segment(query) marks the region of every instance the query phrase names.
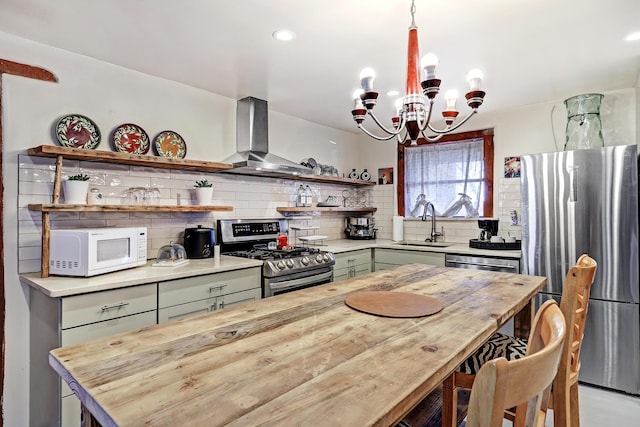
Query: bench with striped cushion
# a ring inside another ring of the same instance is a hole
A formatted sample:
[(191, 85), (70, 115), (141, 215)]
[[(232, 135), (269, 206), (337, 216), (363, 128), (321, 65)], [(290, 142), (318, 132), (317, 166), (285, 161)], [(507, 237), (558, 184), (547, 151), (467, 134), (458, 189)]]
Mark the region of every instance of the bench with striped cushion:
[(508, 360), (514, 360), (522, 358), (525, 356), (527, 341), (497, 332), (460, 366), (460, 371), (469, 374), (475, 375), (479, 370), (482, 365), (488, 361), (498, 357), (504, 357)]

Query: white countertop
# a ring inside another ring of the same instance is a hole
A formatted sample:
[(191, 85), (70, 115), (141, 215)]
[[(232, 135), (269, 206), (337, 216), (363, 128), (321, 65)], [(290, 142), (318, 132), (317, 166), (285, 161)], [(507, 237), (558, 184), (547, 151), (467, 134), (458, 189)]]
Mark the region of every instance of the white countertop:
[(521, 258), (521, 250), (490, 250), (470, 248), (468, 242), (447, 242), (451, 245), (445, 247), (423, 246), (416, 246), (408, 245), (386, 239), (366, 240), (351, 240), (345, 239), (343, 240), (325, 241), (323, 246), (317, 246), (323, 250), (327, 250), (336, 253), (346, 252), (361, 249), (375, 248), (398, 249), (429, 252), (434, 252), (455, 254), (468, 255), (474, 255), (499, 258)]
[(146, 265), (116, 272), (87, 278), (52, 276), (45, 278), (41, 278), (39, 273), (31, 273), (20, 276), (23, 283), (27, 284), (51, 297), (60, 297), (92, 292), (114, 289), (130, 286), (214, 273), (253, 267), (262, 267), (264, 261), (227, 256), (222, 256), (218, 259), (191, 259), (189, 263), (178, 267), (155, 267), (150, 265), (156, 260), (150, 260)]
[[(253, 267), (262, 267), (263, 261), (222, 255), (219, 259), (190, 260), (188, 264), (178, 267), (154, 267), (150, 265), (155, 261), (151, 260), (144, 266), (87, 278), (56, 276), (41, 278), (39, 273), (31, 273), (20, 276), (22, 282), (42, 292), (50, 297), (61, 297), (120, 288), (130, 286), (163, 281)], [(497, 250), (486, 250), (470, 248), (467, 243), (451, 242), (451, 246), (444, 247), (416, 246), (401, 244), (386, 239), (366, 240), (343, 240), (324, 241), (322, 245), (314, 246), (322, 250), (340, 253), (363, 249), (380, 248), (471, 255), (487, 256), (501, 258), (521, 258), (521, 251)]]

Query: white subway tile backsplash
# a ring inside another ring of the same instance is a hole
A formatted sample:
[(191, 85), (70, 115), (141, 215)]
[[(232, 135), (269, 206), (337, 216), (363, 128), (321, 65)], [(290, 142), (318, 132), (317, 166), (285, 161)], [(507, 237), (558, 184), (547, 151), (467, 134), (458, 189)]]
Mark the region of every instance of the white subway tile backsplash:
[[(296, 189), (302, 183), (306, 186), (307, 182), (281, 179), (265, 179), (253, 177), (148, 168), (86, 162), (65, 162), (64, 170), (76, 173), (80, 170), (92, 176), (92, 184), (100, 189), (109, 204), (121, 204), (123, 191), (132, 186), (152, 186), (160, 189), (162, 205), (190, 205), (195, 204), (194, 185), (197, 180), (206, 179), (214, 185), (212, 204), (234, 206), (232, 212), (180, 213), (129, 212), (102, 213), (56, 213), (51, 215), (51, 228), (120, 226), (118, 227), (145, 226), (149, 229), (149, 258), (155, 258), (158, 248), (170, 241), (182, 242), (184, 229), (197, 226), (214, 227), (218, 218), (282, 218), (277, 210), (278, 206), (294, 206)], [(36, 256), (38, 260), (21, 259), (20, 271), (39, 271), (41, 214), (25, 209), (28, 203), (50, 203), (53, 178), (53, 159), (23, 156), (27, 171), (19, 173), (19, 246), (25, 256)], [(309, 183), (314, 195), (314, 203), (325, 200), (329, 196), (335, 196), (340, 204), (352, 206), (374, 206), (378, 209), (375, 215), (379, 238), (391, 239), (392, 219), (396, 206), (394, 185), (359, 188), (338, 185)], [(316, 234), (328, 236), (329, 240), (344, 239), (345, 217), (352, 214), (322, 215), (310, 214), (311, 220), (291, 220), (320, 226)], [(438, 228), (444, 226), (447, 240), (461, 241), (477, 237), (478, 231), (476, 220), (438, 220)], [(512, 193), (500, 199), (502, 206), (495, 209), (500, 216), (501, 223), (508, 220), (510, 210), (519, 209), (519, 186), (505, 180), (499, 185)], [(430, 224), (417, 220), (406, 220), (405, 238), (425, 239)]]
[(38, 272), (41, 270), (41, 264), (40, 257), (37, 258), (39, 259), (19, 260), (18, 265), (18, 274), (25, 274), (29, 273)]
[(19, 260), (39, 260), (41, 252), (41, 246), (25, 246), (19, 248), (18, 255)]

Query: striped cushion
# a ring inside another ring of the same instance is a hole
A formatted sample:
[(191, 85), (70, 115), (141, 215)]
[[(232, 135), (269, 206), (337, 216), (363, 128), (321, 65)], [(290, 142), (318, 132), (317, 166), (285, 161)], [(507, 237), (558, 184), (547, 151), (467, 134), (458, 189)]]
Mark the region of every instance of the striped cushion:
[(476, 374), (484, 363), (498, 357), (504, 357), (508, 360), (522, 359), (525, 355), (527, 343), (525, 339), (520, 339), (500, 333), (496, 333), (460, 366), (460, 371), (469, 374)]

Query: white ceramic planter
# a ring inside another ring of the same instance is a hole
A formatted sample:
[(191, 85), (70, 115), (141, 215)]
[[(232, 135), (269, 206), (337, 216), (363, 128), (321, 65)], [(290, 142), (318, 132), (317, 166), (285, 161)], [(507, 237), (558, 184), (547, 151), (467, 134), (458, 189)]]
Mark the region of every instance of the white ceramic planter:
[(62, 182), (65, 204), (87, 204), (87, 196), (89, 185), (89, 181), (72, 181), (66, 180)]
[(213, 187), (196, 187), (195, 190), (197, 206), (198, 205), (206, 206), (211, 204)]

